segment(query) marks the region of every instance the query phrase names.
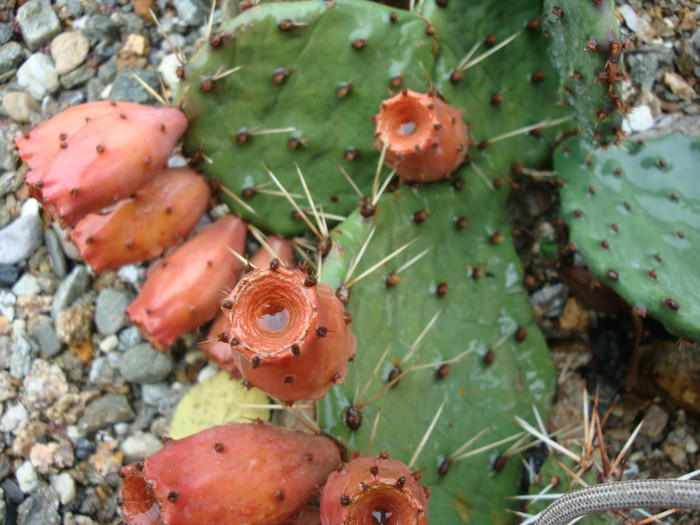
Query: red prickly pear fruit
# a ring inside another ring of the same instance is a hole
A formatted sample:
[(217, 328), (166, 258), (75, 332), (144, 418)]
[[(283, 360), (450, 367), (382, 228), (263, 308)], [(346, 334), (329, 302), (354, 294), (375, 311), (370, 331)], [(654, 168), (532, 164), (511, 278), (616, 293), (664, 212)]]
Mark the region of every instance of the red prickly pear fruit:
[(379, 114), (375, 115), (377, 143), (375, 145), (379, 150), (386, 146), (385, 162), (390, 168), (394, 169), (401, 179), (408, 182), (429, 182), (447, 177), (464, 161), (471, 140), (469, 136), (467, 127), (461, 117), (461, 111), (451, 107), (434, 95), (418, 93), (404, 88), (402, 92), (382, 102)]
[(166, 161), (171, 150), (186, 128), (186, 116), (178, 109), (141, 106), (136, 108), (117, 111), (92, 119), (65, 140), (54, 155), (28, 173), (26, 178), (32, 196), (38, 199), (53, 218), (72, 226), (89, 213), (96, 212), (132, 194), (165, 168)]
[(171, 442), (140, 464), (129, 465), (122, 469), (123, 486), (118, 501), (124, 519), (128, 525), (217, 525), (222, 524), (279, 525), (290, 516), (300, 511), (315, 496), (327, 477), (341, 462), (338, 447), (330, 438), (293, 431), (258, 421), (250, 423), (234, 423), (210, 428), (191, 436)]
[[(241, 376), (234, 362), (234, 353), (225, 335), (228, 324), (227, 315), (222, 311), (215, 319), (204, 342), (199, 343), (200, 348), (223, 370), (235, 376)], [(267, 267), (275, 256), (289, 267), (294, 266), (293, 246), (290, 240), (277, 236), (268, 236), (267, 243), (274, 256), (262, 246), (250, 260), (251, 265), (256, 268)]]
[(349, 319), (331, 287), (296, 269), (290, 271), (273, 259), (268, 269), (258, 269), (243, 277), (222, 305), (229, 308), (228, 340), (235, 353), (236, 365), (248, 383), (288, 403), (301, 399), (321, 399), (333, 384), (342, 383), (347, 375), (347, 362), (354, 354), (356, 340), (349, 327)]
[(406, 464), (383, 455), (378, 457), (362, 457), (352, 460), (330, 475), (322, 492), (320, 502), (322, 525), (378, 523), (410, 525), (428, 525), (428, 492), (418, 482)]
[(244, 249), (247, 230), (245, 221), (230, 214), (196, 232), (194, 236), (178, 247), (153, 267), (136, 299), (127, 307), (127, 313), (143, 334), (154, 346), (164, 351), (182, 334), (204, 324), (215, 316), (221, 303), (222, 291), (230, 288), (240, 275), (240, 264), (230, 250), (240, 252)]
[(76, 105), (69, 108), (42, 124), (25, 136), (19, 136), (15, 138), (15, 144), (20, 156), (30, 169), (35, 169), (57, 152), (66, 140), (89, 121), (115, 111), (126, 111), (143, 106), (139, 104), (128, 102), (106, 101), (98, 101), (89, 103)]
[(279, 525), (321, 525), (320, 508), (308, 505), (299, 512), (291, 516)]
[(118, 202), (112, 211), (102, 214), (89, 214), (77, 224), (71, 235), (80, 253), (96, 272), (158, 257), (164, 250), (184, 238), (191, 232), (206, 209), (211, 193), (209, 185), (203, 177), (190, 168), (165, 169), (140, 189), (130, 198)]

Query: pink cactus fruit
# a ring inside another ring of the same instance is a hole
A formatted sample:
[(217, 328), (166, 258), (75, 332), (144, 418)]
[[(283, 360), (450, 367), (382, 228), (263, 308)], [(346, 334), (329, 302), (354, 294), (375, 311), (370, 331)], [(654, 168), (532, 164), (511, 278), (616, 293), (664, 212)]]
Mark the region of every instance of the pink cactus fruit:
[(268, 268), (256, 270), (245, 276), (222, 304), (222, 309), (228, 310), (229, 327), (227, 333), (227, 340), (235, 352), (235, 362), (246, 382), (290, 404), (299, 399), (321, 399), (333, 384), (344, 382), (347, 375), (347, 363), (354, 355), (356, 340), (350, 329), (350, 315), (345, 313), (343, 306), (330, 286), (296, 269), (287, 269), (274, 259)]
[(54, 219), (73, 226), (86, 215), (112, 205), (119, 200), (131, 195), (162, 170), (173, 147), (186, 128), (187, 121), (180, 109), (139, 106), (109, 113), (90, 120), (62, 142), (57, 152), (41, 164), (27, 173), (26, 181), (30, 186), (30, 194), (39, 200)]
[(404, 88), (402, 92), (382, 102), (379, 114), (375, 115), (377, 146), (380, 150), (386, 145), (385, 163), (394, 170), (403, 181), (412, 182), (428, 182), (447, 177), (464, 161), (471, 141), (467, 127), (461, 117), (461, 111), (452, 108), (433, 94), (422, 94)]
[(167, 351), (180, 335), (197, 327), (212, 319), (218, 311), (222, 296), (237, 281), (240, 274), (240, 264), (230, 250), (241, 252), (244, 248), (247, 230), (245, 221), (229, 213), (212, 225), (207, 226), (196, 232), (194, 236), (178, 247), (153, 267), (136, 299), (127, 307), (127, 313), (143, 334), (152, 344), (163, 351)]
[[(220, 369), (226, 371), (234, 376), (241, 376), (234, 362), (234, 353), (226, 338), (226, 331), (228, 324), (227, 316), (222, 310), (213, 321), (206, 339), (198, 345), (208, 356), (212, 360), (217, 363)], [(290, 240), (277, 236), (269, 236), (267, 240), (268, 246), (274, 254), (270, 253), (267, 248), (261, 247), (251, 259), (250, 263), (256, 268), (267, 267), (275, 256), (289, 267), (294, 267), (293, 246)]]
[(191, 232), (206, 209), (211, 193), (209, 185), (203, 177), (190, 168), (175, 168), (163, 170), (131, 197), (117, 203), (113, 210), (106, 213), (93, 213), (88, 215), (77, 224), (71, 236), (80, 253), (96, 272), (158, 257), (167, 248), (181, 240)]
[(39, 126), (27, 134), (15, 138), (15, 144), (21, 158), (31, 169), (35, 169), (61, 149), (61, 144), (89, 121), (115, 111), (126, 111), (144, 106), (129, 102), (105, 101), (97, 101), (89, 103), (72, 106)]
[(315, 496), (327, 477), (340, 463), (340, 453), (335, 443), (327, 437), (300, 433), (258, 421), (250, 423), (234, 423), (210, 428), (183, 439), (172, 441), (143, 462), (126, 466), (122, 470), (123, 485), (118, 501), (124, 521), (130, 525), (217, 525), (222, 524), (279, 525), (290, 516), (302, 510), (311, 498)]
[(428, 491), (419, 484), (414, 475), (404, 463), (390, 458), (384, 453), (377, 457), (360, 457), (352, 460), (330, 475), (322, 492), (320, 504), (322, 525), (355, 524), (374, 523), (381, 524), (428, 525)]

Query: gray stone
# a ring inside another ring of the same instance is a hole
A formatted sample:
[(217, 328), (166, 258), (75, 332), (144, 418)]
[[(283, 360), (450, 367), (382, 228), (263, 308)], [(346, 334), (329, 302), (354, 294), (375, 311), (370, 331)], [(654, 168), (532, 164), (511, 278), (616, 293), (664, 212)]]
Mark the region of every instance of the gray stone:
[(83, 63), (86, 59), (89, 51), (89, 43), (87, 38), (82, 31), (67, 31), (56, 36), (51, 43), (51, 53), (55, 66), (56, 71), (58, 75), (63, 75), (73, 70)]
[(58, 511), (60, 502), (58, 493), (51, 487), (42, 483), (32, 494), (19, 505), (17, 521), (18, 525), (60, 525), (61, 521), (61, 517)]
[(29, 258), (41, 244), (43, 236), (42, 233), (42, 224), (37, 212), (32, 213), (31, 206), (26, 204), (32, 201), (36, 203), (35, 199), (29, 199), (23, 206), (23, 213), (11, 223), (0, 230), (0, 263), (5, 264), (16, 264)]
[(12, 288), (12, 292), (17, 296), (27, 296), (38, 295), (41, 291), (41, 287), (38, 278), (27, 272), (21, 276), (21, 278), (16, 282)]
[(74, 88), (87, 82), (95, 76), (95, 69), (85, 64), (78, 68), (60, 77), (60, 83), (63, 88), (68, 89)]
[[(20, 270), (16, 266), (5, 264), (0, 264), (0, 287), (5, 287), (9, 288), (15, 283), (19, 275)], [(0, 292), (0, 298), (2, 295)]]
[(116, 76), (118, 63), (117, 56), (115, 55), (99, 67), (98, 74), (98, 78), (105, 84), (113, 82)]
[(4, 24), (0, 24), (0, 46), (10, 41), (14, 37), (14, 33), (11, 27), (7, 24), (3, 23)]
[(158, 382), (166, 378), (175, 365), (171, 354), (160, 352), (147, 343), (142, 343), (131, 348), (124, 353), (121, 360), (120, 367), (121, 374), (128, 382), (139, 383), (151, 383)]
[(26, 123), (31, 121), (33, 116), (37, 114), (40, 108), (38, 102), (28, 94), (22, 91), (15, 92), (6, 92), (2, 99), (2, 106), (7, 115), (16, 122)]
[(119, 26), (107, 16), (103, 14), (96, 14), (88, 17), (84, 31), (85, 35), (89, 40), (92, 45), (99, 43), (104, 45), (108, 45), (114, 42), (120, 38)]
[(68, 308), (73, 301), (82, 295), (88, 290), (90, 283), (90, 278), (86, 265), (76, 265), (73, 269), (58, 287), (54, 295), (52, 306), (52, 316), (55, 321), (60, 312)]
[(15, 295), (9, 291), (5, 290), (0, 290), (0, 314), (1, 314), (10, 321), (14, 321), (15, 315), (15, 310), (17, 299)]
[(19, 379), (24, 378), (31, 368), (32, 361), (38, 354), (38, 346), (36, 349), (28, 335), (21, 333), (15, 333), (12, 342), (10, 361), (10, 373), (12, 377)]
[(151, 103), (155, 100), (152, 94), (148, 92), (138, 80), (133, 75), (137, 75), (157, 93), (159, 89), (159, 83), (158, 74), (155, 70), (135, 69), (125, 69), (118, 72), (112, 85), (109, 95), (109, 100), (122, 101), (127, 101), (144, 104)]
[(98, 294), (96, 302), (95, 321), (98, 330), (101, 335), (108, 335), (115, 334), (125, 326), (126, 322), (126, 317), (125, 312), (128, 305), (130, 304), (134, 297), (128, 290), (113, 288), (105, 288)]
[(130, 326), (120, 331), (118, 335), (119, 339), (119, 348), (123, 351), (131, 348), (143, 341), (143, 339), (138, 328), (135, 326)]
[(45, 359), (49, 359), (55, 356), (60, 352), (62, 345), (58, 338), (54, 328), (53, 322), (48, 316), (42, 315), (38, 315), (29, 319), (27, 326), (27, 331), (37, 342), (39, 346), (41, 356)]
[(15, 171), (17, 162), (16, 159), (16, 153), (13, 140), (18, 135), (23, 132), (23, 125), (13, 122), (7, 122), (7, 123), (0, 125), (0, 171)]
[(35, 53), (28, 58), (20, 67), (17, 72), (17, 81), (31, 96), (38, 100), (42, 100), (45, 95), (55, 92), (60, 86), (58, 76), (50, 57), (42, 53)]
[(2, 197), (8, 193), (14, 192), (21, 186), (22, 182), (22, 177), (18, 173), (14, 171), (10, 171), (0, 175), (0, 197)]
[(29, 410), (39, 410), (47, 408), (52, 404), (62, 395), (68, 392), (68, 384), (65, 375), (59, 366), (54, 363), (50, 363), (43, 359), (36, 359), (33, 363), (23, 382), (23, 389), (21, 397), (22, 402)]
[(54, 230), (50, 228), (44, 230), (44, 242), (47, 247), (53, 271), (60, 278), (66, 277), (67, 272), (67, 267), (65, 255), (61, 247), (61, 244)]
[(28, 48), (33, 51), (39, 48), (44, 42), (58, 34), (61, 30), (60, 20), (52, 8), (49, 0), (30, 0), (20, 7), (17, 12), (17, 21), (24, 40)]
[(102, 100), (101, 94), (105, 87), (104, 83), (95, 76), (88, 81), (86, 90), (87, 92), (87, 101), (92, 102)]
[(156, 383), (144, 383), (141, 387), (141, 396), (144, 403), (150, 406), (158, 406), (162, 399), (167, 396), (170, 389), (168, 382), (158, 382)]
[(109, 388), (111, 385), (115, 384), (119, 377), (118, 369), (111, 364), (109, 358), (105, 356), (98, 356), (91, 361), (88, 377), (89, 382), (101, 389)]
[(179, 18), (187, 25), (194, 26), (202, 24), (205, 19), (206, 13), (200, 6), (200, 5), (193, 0), (173, 0), (173, 4), (177, 12)]
[(0, 73), (2, 73), (15, 69), (21, 62), (24, 56), (22, 46), (18, 43), (13, 41), (5, 44), (0, 47)]
[(541, 289), (532, 294), (529, 298), (529, 302), (539, 315), (550, 318), (554, 318), (560, 316), (565, 302), (569, 292), (567, 287), (563, 284), (559, 283)]
[(126, 396), (118, 394), (107, 394), (90, 402), (87, 406), (83, 414), (78, 423), (80, 431), (87, 434), (91, 434), (104, 426), (119, 422), (128, 422), (134, 419), (135, 415), (130, 405)]
[(84, 8), (82, 2), (79, 0), (66, 0), (66, 5), (72, 17), (75, 18), (81, 17), (84, 13)]
[(58, 222), (52, 222), (52, 228), (55, 233), (61, 245), (62, 250), (67, 257), (75, 261), (82, 261), (82, 258), (79, 252), (75, 246), (70, 240), (66, 231), (62, 230)]

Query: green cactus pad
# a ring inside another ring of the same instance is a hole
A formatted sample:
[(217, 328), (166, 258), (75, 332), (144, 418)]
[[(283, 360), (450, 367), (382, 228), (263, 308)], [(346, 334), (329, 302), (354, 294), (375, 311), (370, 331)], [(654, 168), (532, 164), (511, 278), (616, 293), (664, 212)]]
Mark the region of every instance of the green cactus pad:
[[(377, 113), (381, 101), (404, 86), (422, 92), (428, 89), (427, 72), (433, 71), (435, 39), (425, 33), (426, 22), (414, 14), (401, 11), (395, 20), (391, 13), (397, 11), (374, 3), (344, 0), (276, 3), (253, 7), (234, 19), (204, 47), (187, 68), (183, 108), (191, 122), (184, 143), (188, 154), (203, 153), (201, 167), (208, 175), (221, 181), (229, 191), (240, 196), (244, 189), (263, 187), (277, 191), (265, 167), (269, 168), (291, 193), (304, 195), (295, 164), (306, 175), (315, 203), (329, 213), (346, 214), (355, 207), (358, 198), (335, 163), (335, 158), (364, 191), (369, 191), (379, 155), (373, 148), (374, 124), (370, 118)], [(293, 207), (281, 197), (257, 192), (247, 202), (258, 215), (251, 213), (223, 191), (220, 195), (236, 212), (263, 228), (286, 235), (302, 232), (307, 225), (292, 218)], [(238, 66), (242, 69), (210, 83), (218, 74)], [(262, 132), (289, 128), (295, 130), (268, 134)], [(243, 135), (247, 131), (246, 144), (239, 144)], [(354, 161), (344, 159), (357, 151)]]
[(700, 339), (700, 302), (697, 297), (700, 286), (700, 272), (697, 255), (700, 244), (700, 186), (696, 183), (700, 161), (700, 138), (675, 134), (644, 142), (626, 142), (620, 147), (591, 150), (583, 137), (573, 137), (555, 152), (555, 168), (565, 182), (561, 192), (562, 205), (561, 214), (570, 227), (570, 236), (587, 263), (592, 274), (610, 286), (641, 313), (646, 313), (660, 320), (670, 332), (683, 337)]
[[(425, 446), (412, 467), (422, 473), (421, 483), (431, 488), (429, 522), (434, 525), (459, 523), (511, 523), (512, 518), (505, 510), (509, 505), (505, 497), (516, 494), (521, 465), (517, 457), (511, 457), (501, 471), (494, 470), (492, 463), (506, 445), (453, 463), (444, 477), (438, 474), (438, 465), (464, 443), (485, 429), (470, 451), (519, 432), (512, 414), (531, 415), (530, 399), (546, 414), (554, 386), (554, 373), (543, 338), (532, 318), (524, 288), (521, 286), (522, 270), (510, 240), (511, 230), (504, 206), (507, 191), (490, 189), (479, 177), (469, 178), (462, 189), (446, 182), (414, 188), (404, 187), (380, 198), (374, 218), (365, 219), (355, 212), (331, 234), (335, 245), (323, 265), (322, 279), (335, 287), (348, 282), (399, 247), (415, 239), (415, 242), (375, 272), (352, 285), (347, 309), (353, 312), (352, 328), (358, 340), (355, 362), (350, 364), (347, 382), (330, 390), (326, 398), (318, 403), (318, 416), (323, 430), (346, 441), (351, 449), (377, 454), (385, 449), (392, 457), (408, 463), (443, 401), (444, 408)], [(351, 431), (345, 421), (348, 407), (354, 402), (357, 407), (385, 388), (391, 369), (403, 359), (420, 334), (438, 314), (414, 355), (399, 365), (406, 373), (395, 386), (386, 390), (362, 408), (362, 426)], [(425, 250), (430, 250), (413, 264), (398, 274), (399, 281), (387, 288), (384, 278)], [(363, 256), (348, 281), (345, 274), (370, 233), (376, 228)], [(454, 360), (449, 365), (449, 375), (439, 378), (438, 370), (444, 361)], [(392, 345), (376, 376), (369, 381), (387, 347)], [(371, 437), (376, 416), (381, 409), (374, 437)]]
[[(520, 167), (539, 169), (549, 157), (554, 139), (561, 128), (575, 128), (575, 120), (555, 126), (541, 123), (556, 121), (572, 115), (571, 109), (563, 105), (557, 74), (547, 56), (548, 40), (544, 37), (539, 20), (541, 16), (541, 3), (524, 0), (508, 2), (490, 0), (472, 3), (467, 8), (462, 1), (450, 1), (444, 8), (445, 1), (426, 0), (423, 5), (423, 13), (430, 21), (440, 39), (440, 53), (437, 60), (434, 78), (435, 87), (452, 107), (463, 109), (463, 117), (475, 142), (471, 147), (470, 154), (473, 163), (491, 178), (519, 174)], [(464, 71), (462, 80), (456, 83), (450, 80), (459, 62), (477, 45), (468, 62), (474, 61), (517, 33), (511, 42)], [(536, 124), (542, 129), (526, 130), (509, 138), (490, 142), (491, 140)]]
[(602, 143), (614, 142), (619, 139), (622, 119), (620, 82), (622, 77), (622, 65), (621, 52), (624, 46), (614, 11), (615, 4), (613, 0), (545, 0), (545, 27), (551, 36), (550, 55), (559, 73), (561, 85), (567, 100), (574, 108), (584, 133), (590, 138)]

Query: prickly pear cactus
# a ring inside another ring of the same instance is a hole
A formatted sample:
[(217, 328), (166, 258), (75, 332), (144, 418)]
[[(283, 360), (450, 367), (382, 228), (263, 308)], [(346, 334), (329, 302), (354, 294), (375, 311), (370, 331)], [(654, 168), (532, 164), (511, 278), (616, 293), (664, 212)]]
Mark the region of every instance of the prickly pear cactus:
[(611, 0), (545, 0), (545, 27), (552, 40), (549, 50), (553, 62), (559, 72), (561, 84), (568, 103), (573, 106), (585, 134), (601, 143), (617, 142), (621, 135), (621, 119), (623, 108), (620, 84), (623, 77), (621, 50), (627, 47), (627, 40), (622, 38), (614, 13), (615, 3)]
[[(212, 34), (209, 42), (186, 69), (187, 88), (183, 108), (190, 122), (185, 144), (186, 151), (202, 158), (202, 167), (208, 175), (220, 180), (227, 190), (220, 195), (235, 211), (264, 228), (288, 235), (304, 231), (305, 223), (293, 220), (291, 205), (277, 195), (264, 194), (265, 189), (278, 191), (267, 171), (268, 167), (292, 194), (304, 194), (295, 165), (310, 178), (309, 187), (315, 202), (327, 212), (345, 214), (355, 207), (357, 198), (333, 160), (339, 162), (361, 188), (368, 189), (371, 184), (378, 154), (372, 149), (374, 125), (371, 120), (383, 98), (404, 85), (424, 92), (428, 85), (427, 73), (433, 70), (435, 39), (425, 33), (425, 21), (413, 14), (366, 2), (338, 0), (333, 2), (314, 1), (270, 4), (251, 8), (235, 19), (221, 32)], [(231, 198), (229, 192), (238, 195), (256, 193), (245, 201), (254, 211)], [(227, 73), (235, 67), (242, 67), (237, 72)]]
[[(353, 312), (352, 327), (358, 341), (358, 352), (345, 383), (331, 390), (317, 408), (322, 429), (345, 440), (350, 448), (375, 455), (384, 450), (422, 474), (421, 483), (430, 488), (430, 523), (434, 525), (464, 523), (510, 523), (505, 496), (515, 495), (521, 464), (513, 457), (500, 472), (494, 469), (493, 462), (507, 445), (458, 461), (458, 449), (471, 438), (477, 438), (467, 452), (517, 433), (512, 414), (530, 415), (530, 399), (545, 413), (554, 385), (553, 371), (543, 339), (532, 318), (521, 283), (522, 272), (511, 242), (509, 222), (503, 206), (507, 191), (490, 189), (479, 177), (451, 184), (445, 182), (413, 189), (408, 187), (382, 197), (372, 218), (366, 219), (355, 212), (331, 234), (335, 245), (322, 268), (322, 279), (333, 286), (349, 285), (350, 299), (345, 308)], [(403, 251), (371, 274), (352, 283), (370, 267), (404, 245)], [(417, 457), (413, 458), (434, 417), (435, 425)]]
[(648, 314), (660, 320), (671, 333), (695, 339), (700, 338), (700, 303), (698, 299), (700, 280), (696, 254), (700, 239), (700, 188), (697, 183), (697, 174), (700, 163), (700, 138), (675, 134), (643, 142), (626, 141), (622, 147), (590, 150), (584, 139), (577, 136), (568, 140), (554, 153), (555, 168), (565, 183), (561, 190), (562, 216), (569, 225), (571, 238), (588, 264), (592, 274), (610, 286), (641, 314)]

